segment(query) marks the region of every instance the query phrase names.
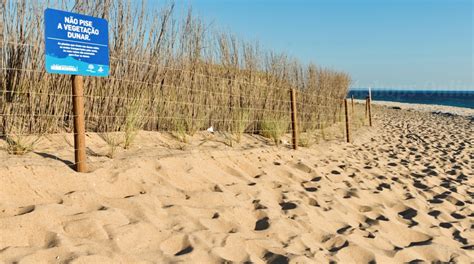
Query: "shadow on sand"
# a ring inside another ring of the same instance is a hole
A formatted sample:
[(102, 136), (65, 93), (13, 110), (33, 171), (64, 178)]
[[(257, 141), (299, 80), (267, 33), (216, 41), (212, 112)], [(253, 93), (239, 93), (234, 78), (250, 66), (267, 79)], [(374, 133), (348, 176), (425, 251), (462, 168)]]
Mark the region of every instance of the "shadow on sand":
[(33, 152), (36, 154), (44, 158), (46, 158), (56, 160), (62, 162), (71, 168), (75, 167), (74, 166), (74, 163), (68, 160), (62, 159), (54, 155), (42, 152)]

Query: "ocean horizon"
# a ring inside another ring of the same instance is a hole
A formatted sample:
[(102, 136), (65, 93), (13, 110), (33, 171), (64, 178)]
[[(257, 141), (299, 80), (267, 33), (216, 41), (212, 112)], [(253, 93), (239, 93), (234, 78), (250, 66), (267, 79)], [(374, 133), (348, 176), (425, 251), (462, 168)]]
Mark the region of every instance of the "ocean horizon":
[[(419, 104), (441, 105), (467, 108), (474, 109), (474, 90), (415, 90), (393, 89), (383, 89), (371, 88), (372, 100), (377, 101), (386, 101), (406, 103)], [(365, 99), (368, 95), (368, 89), (364, 88), (354, 88), (349, 90), (348, 97), (354, 96), (354, 99)]]

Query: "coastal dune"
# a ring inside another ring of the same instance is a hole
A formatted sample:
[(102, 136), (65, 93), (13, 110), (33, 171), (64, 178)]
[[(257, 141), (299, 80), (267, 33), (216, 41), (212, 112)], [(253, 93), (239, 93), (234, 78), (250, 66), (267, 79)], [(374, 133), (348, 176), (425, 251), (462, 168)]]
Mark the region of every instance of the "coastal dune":
[[(203, 263), (326, 263), (330, 261), (341, 263), (357, 263), (446, 262), (469, 263), (474, 259), (473, 207), (474, 173), (474, 126), (472, 117), (438, 114), (374, 105), (374, 128), (357, 130), (352, 143), (344, 143), (339, 140), (324, 142), (295, 151), (284, 145), (275, 147), (262, 137), (245, 135), (238, 147), (231, 148), (220, 142), (217, 135), (196, 135), (184, 150), (172, 147), (178, 145), (171, 137), (160, 133), (141, 132), (132, 150), (120, 152), (113, 160), (97, 154), (90, 165), (91, 173), (76, 174), (66, 164), (73, 157), (67, 142), (72, 142), (68, 135), (53, 135), (41, 141), (38, 147), (46, 150), (13, 158), (0, 150), (0, 263), (153, 263), (176, 262)], [(106, 150), (98, 135), (88, 135), (89, 152), (98, 154)], [(48, 152), (59, 153), (52, 159)]]

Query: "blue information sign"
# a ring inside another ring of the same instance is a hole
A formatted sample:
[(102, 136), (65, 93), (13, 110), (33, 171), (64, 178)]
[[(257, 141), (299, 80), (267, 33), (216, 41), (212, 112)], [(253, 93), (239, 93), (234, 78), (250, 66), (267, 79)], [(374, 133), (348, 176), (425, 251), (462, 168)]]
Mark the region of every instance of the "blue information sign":
[(108, 76), (109, 72), (108, 22), (104, 19), (68, 12), (52, 9), (47, 9), (44, 11), (45, 27), (45, 43), (46, 69), (48, 73), (69, 74), (91, 76)]

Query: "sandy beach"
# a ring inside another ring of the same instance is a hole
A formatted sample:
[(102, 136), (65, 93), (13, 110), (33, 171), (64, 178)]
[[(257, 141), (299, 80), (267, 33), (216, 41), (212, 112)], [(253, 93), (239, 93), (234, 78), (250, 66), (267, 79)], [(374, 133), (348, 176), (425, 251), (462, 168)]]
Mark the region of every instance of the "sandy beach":
[(5, 151), (0, 151), (0, 263), (289, 263), (404, 263), (439, 262), (472, 263), (474, 259), (473, 205), (474, 191), (474, 122), (471, 116), (432, 114), (438, 110), (414, 111), (418, 107), (392, 104), (388, 107), (374, 103), (374, 127), (356, 131), (352, 144), (335, 139), (295, 151), (284, 145), (276, 147), (260, 136), (246, 135), (238, 146), (230, 147), (222, 143), (217, 135), (199, 134), (184, 147), (169, 135), (142, 131), (131, 150), (119, 150), (114, 160), (98, 155), (106, 150), (100, 136), (92, 134), (87, 137), (91, 173), (77, 174), (66, 165), (73, 160), (72, 135), (50, 135), (40, 141), (36, 152), (19, 157), (8, 156)]
[[(438, 105), (421, 104), (403, 103), (398, 102), (378, 101), (373, 101), (372, 104), (377, 105), (385, 106), (393, 108), (399, 108), (405, 110), (414, 110), (422, 112), (428, 112), (442, 114), (450, 114), (469, 117), (474, 117), (474, 109), (468, 108), (448, 106)], [(354, 100), (360, 104), (364, 103), (364, 100)]]

